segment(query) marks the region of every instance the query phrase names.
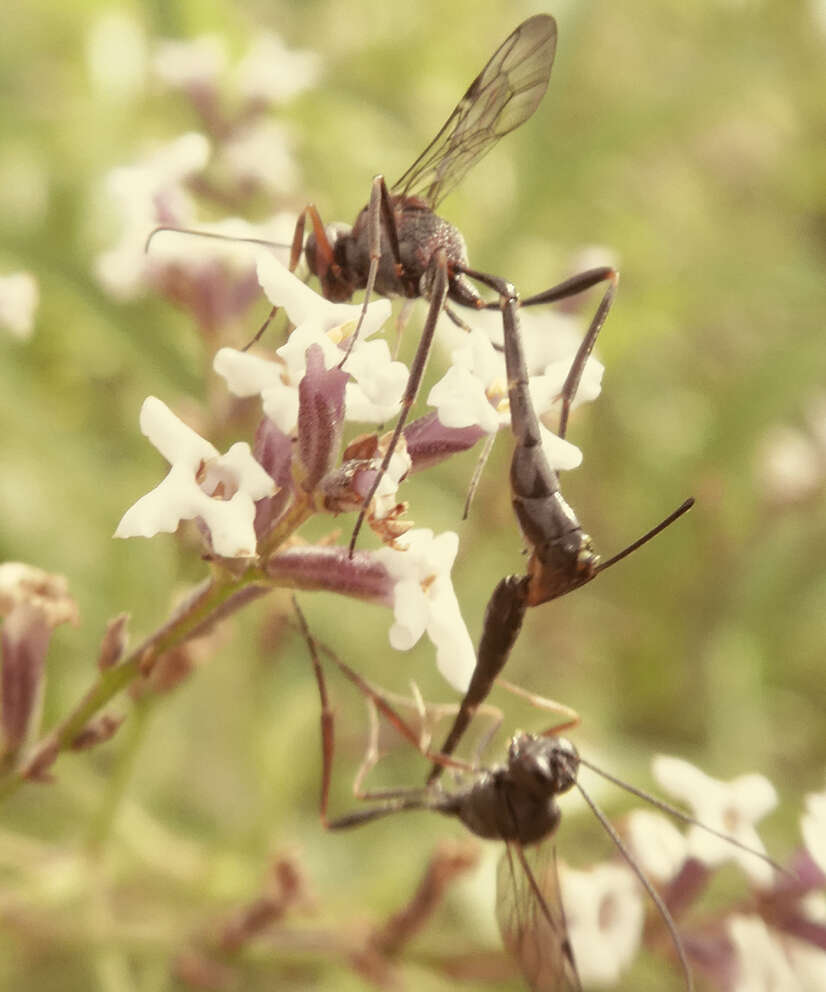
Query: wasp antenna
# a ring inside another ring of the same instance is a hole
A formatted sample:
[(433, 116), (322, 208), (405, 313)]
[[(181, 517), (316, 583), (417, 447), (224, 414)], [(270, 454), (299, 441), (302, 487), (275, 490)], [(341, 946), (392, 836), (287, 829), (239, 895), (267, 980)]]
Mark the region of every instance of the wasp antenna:
[(634, 552), (654, 538), (692, 508), (695, 502), (694, 498), (690, 497), (658, 524), (624, 549), (606, 561), (599, 564), (595, 571), (595, 575), (614, 565)]
[(248, 236), (232, 235), (177, 227), (168, 225), (161, 225), (152, 230), (148, 236), (144, 248), (144, 252), (148, 253), (152, 241), (157, 234), (163, 232), (169, 232), (236, 243), (245, 243), (274, 248), (289, 249), (292, 245)]
[(616, 777), (596, 766), (580, 756), (580, 763), (616, 786), (683, 822), (700, 828), (706, 832), (721, 839), (769, 864), (777, 872), (791, 878), (795, 877), (793, 873), (779, 864), (766, 854), (748, 846), (729, 835), (706, 825), (681, 809), (659, 798)]
[[(577, 780), (576, 785), (585, 801), (641, 884), (655, 905), (668, 930), (679, 959), (684, 975), (687, 992), (694, 992), (694, 984), (684, 947), (679, 935), (675, 921), (661, 897), (637, 863), (633, 856), (607, 818), (588, 793)], [(593, 771), (593, 765), (587, 764)]]
[(497, 433), (493, 432), (487, 439), (478, 460), (471, 479), (467, 492), (462, 516), (462, 520), (468, 519), (472, 502), (477, 490), (486, 465), (495, 444)]

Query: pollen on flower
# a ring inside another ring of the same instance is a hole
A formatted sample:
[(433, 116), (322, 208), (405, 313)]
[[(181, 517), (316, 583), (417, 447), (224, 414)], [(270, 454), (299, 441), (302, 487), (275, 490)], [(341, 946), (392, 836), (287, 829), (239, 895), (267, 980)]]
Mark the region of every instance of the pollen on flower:
[[(428, 396), (428, 403), (436, 408), (440, 422), (446, 427), (455, 428), (477, 426), (490, 435), (511, 423), (504, 355), (494, 347), (486, 331), (475, 328), (452, 353), (452, 365), (443, 378), (433, 386)], [(563, 360), (549, 363), (539, 375), (531, 375), (529, 382), (532, 403), (539, 417), (549, 412), (557, 403), (573, 357), (573, 351)], [(551, 467), (555, 469), (571, 469), (581, 465), (582, 453), (578, 448), (555, 434), (540, 422), (543, 449)], [(588, 361), (577, 395), (577, 402), (584, 402), (598, 395), (603, 367), (593, 358)], [(474, 315), (474, 322), (484, 317), (484, 312)]]
[(509, 405), (507, 383), (505, 379), (493, 379), (486, 385), (485, 392), (488, 401), (495, 411), (500, 415), (509, 413)]

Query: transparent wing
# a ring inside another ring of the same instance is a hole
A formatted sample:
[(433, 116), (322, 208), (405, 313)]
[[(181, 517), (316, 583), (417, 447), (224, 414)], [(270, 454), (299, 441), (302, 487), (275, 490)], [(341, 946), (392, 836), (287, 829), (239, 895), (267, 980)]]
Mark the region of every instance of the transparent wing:
[(522, 23), (500, 46), (469, 88), (437, 135), (422, 154), (392, 188), (394, 194), (421, 197), (432, 209), (452, 190), (474, 164), (502, 137), (522, 124), (533, 114), (546, 91), (555, 53), (557, 32), (555, 19), (548, 15), (536, 15)]
[(553, 843), (544, 843), (527, 854), (518, 844), (510, 843), (499, 862), (497, 876), (497, 920), (506, 950), (516, 959), (530, 988), (535, 992), (581, 992), (581, 986), (568, 933), (560, 894), (554, 847)]

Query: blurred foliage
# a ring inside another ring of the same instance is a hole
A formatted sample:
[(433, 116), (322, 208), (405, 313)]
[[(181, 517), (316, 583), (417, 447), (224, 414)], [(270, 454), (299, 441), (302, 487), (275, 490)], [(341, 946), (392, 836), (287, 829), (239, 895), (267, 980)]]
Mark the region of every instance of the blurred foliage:
[[(534, 118), (479, 165), (441, 211), (465, 233), (475, 267), (508, 276), (527, 294), (564, 278), (588, 246), (606, 246), (618, 257), (623, 282), (598, 350), (607, 367), (604, 395), (574, 419), (570, 436), (585, 452), (584, 467), (563, 479), (566, 494), (601, 552), (611, 555), (692, 493), (698, 507), (667, 534), (583, 591), (530, 613), (508, 677), (580, 710), (582, 751), (641, 785), (652, 752), (680, 753), (720, 779), (759, 769), (778, 785), (782, 799), (764, 834), (780, 857), (798, 842), (802, 794), (822, 786), (826, 753), (826, 515), (823, 486), (802, 501), (772, 501), (757, 470), (762, 444), (775, 426), (800, 427), (826, 383), (826, 102), (826, 28), (822, 6), (776, 0), (709, 0), (694, 4), (559, 0), (559, 49), (548, 95)], [(151, 87), (131, 92), (95, 83), (87, 58), (92, 25), (116, 8), (133, 16), (148, 38), (218, 32), (239, 53), (264, 26), (324, 58), (324, 81), (284, 108), (304, 186), (291, 206), (313, 199), (326, 219), (351, 220), (365, 200), (373, 173), (399, 176), (424, 146), (500, 39), (535, 8), (523, 3), (226, 2), (62, 5), (37, 1), (4, 10), (0, 55), (0, 272), (28, 268), (40, 281), (41, 303), (31, 341), (1, 337), (0, 558), (29, 561), (69, 577), (83, 625), (60, 632), (50, 658), (45, 725), (61, 717), (87, 686), (107, 618), (128, 608), (135, 640), (156, 627), (203, 568), (191, 546), (167, 536), (120, 545), (108, 538), (125, 507), (154, 484), (163, 468), (136, 426), (140, 401), (150, 392), (179, 407), (207, 402), (215, 389), (202, 343), (187, 320), (160, 299), (113, 302), (92, 278), (93, 259), (114, 236), (97, 204), (103, 174), (136, 157), (146, 144), (197, 126), (183, 101)], [(188, 941), (257, 893), (273, 851), (298, 850), (320, 908), (306, 928), (344, 921), (355, 932), (404, 904), (437, 841), (462, 829), (431, 817), (385, 822), (351, 835), (325, 835), (318, 823), (318, 699), (301, 643), (276, 627), (287, 600), (274, 594), (225, 629), (210, 662), (151, 713), (133, 713), (111, 745), (58, 762), (55, 786), (28, 786), (6, 806), (1, 830), (0, 981), (9, 988), (143, 990), (179, 987), (168, 964)], [(474, 638), (493, 582), (522, 563), (505, 485), (509, 444), (501, 438), (468, 523), (458, 522), (473, 454), (410, 482), (411, 517), (463, 536), (454, 582)], [(369, 677), (401, 693), (414, 677), (426, 698), (450, 698), (425, 647), (403, 657), (386, 645), (387, 613), (322, 597), (302, 597), (314, 631)], [(458, 885), (408, 955), (424, 962), (439, 949), (497, 948), (490, 897)], [(294, 949), (268, 946), (251, 955), (243, 988), (358, 988), (362, 981), (298, 941)], [(330, 679), (340, 721), (334, 809), (345, 809), (366, 726), (361, 703), (341, 681)], [(558, 834), (561, 857), (576, 860), (592, 833), (585, 813), (572, 812)], [(404, 969), (410, 989), (447, 989), (453, 981), (409, 963)], [(542, 714), (497, 698), (507, 711), (505, 730), (543, 726)], [(412, 756), (395, 781), (419, 782), (424, 765)], [(663, 976), (640, 976), (635, 988), (663, 988)], [(238, 337), (257, 326), (257, 310)]]

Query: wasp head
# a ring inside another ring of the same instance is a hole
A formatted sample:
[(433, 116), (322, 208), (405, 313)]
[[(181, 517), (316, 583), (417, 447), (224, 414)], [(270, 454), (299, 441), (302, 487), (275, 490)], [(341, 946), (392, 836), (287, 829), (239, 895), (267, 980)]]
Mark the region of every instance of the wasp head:
[(323, 240), (312, 231), (308, 234), (304, 247), (305, 257), (310, 273), (318, 277), (324, 298), (334, 302), (348, 302), (357, 287), (352, 278), (346, 262), (346, 248), (353, 229), (345, 223), (333, 223), (325, 227)]

